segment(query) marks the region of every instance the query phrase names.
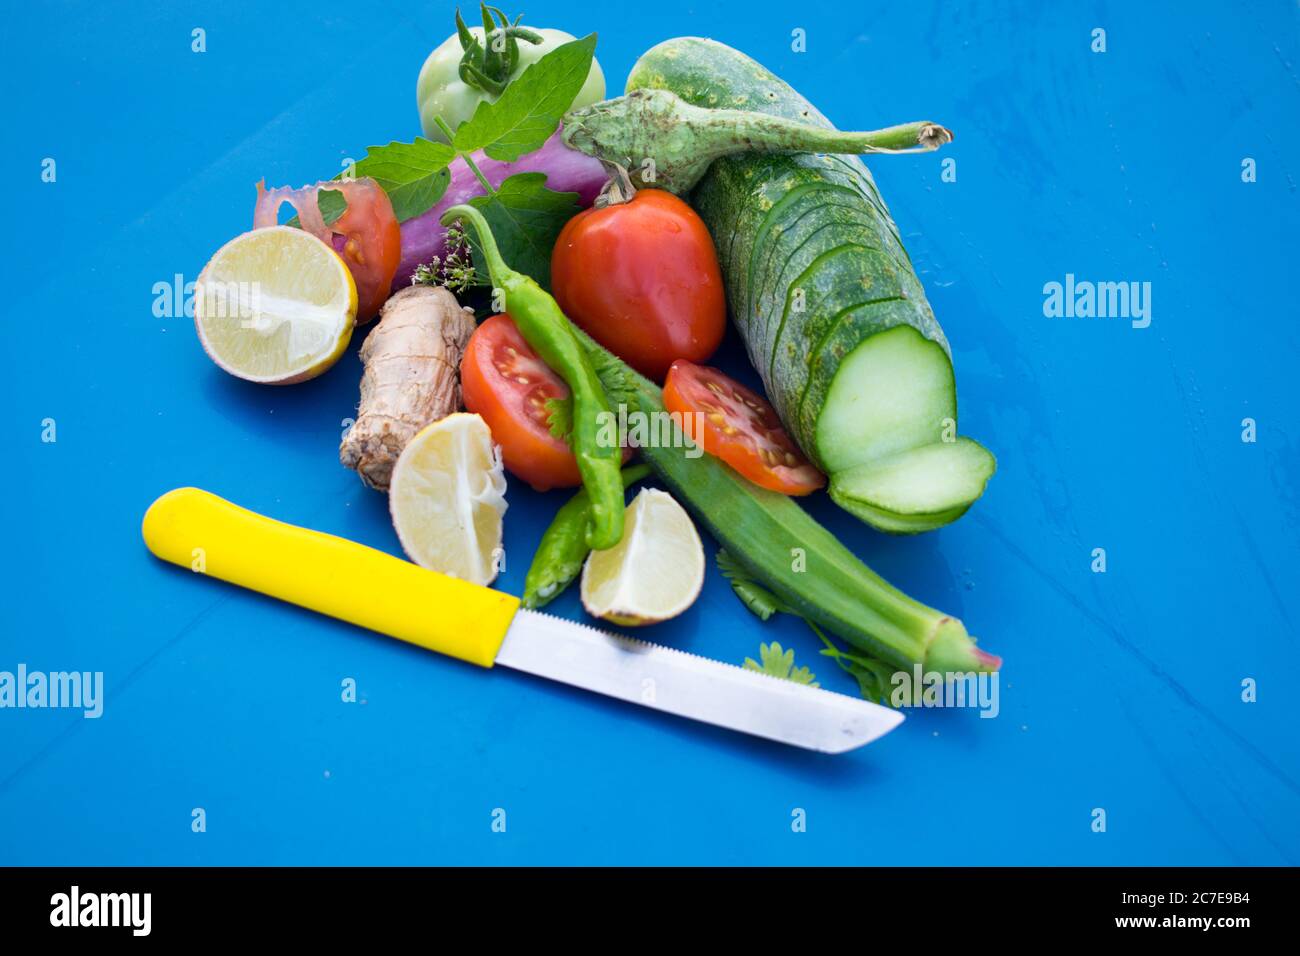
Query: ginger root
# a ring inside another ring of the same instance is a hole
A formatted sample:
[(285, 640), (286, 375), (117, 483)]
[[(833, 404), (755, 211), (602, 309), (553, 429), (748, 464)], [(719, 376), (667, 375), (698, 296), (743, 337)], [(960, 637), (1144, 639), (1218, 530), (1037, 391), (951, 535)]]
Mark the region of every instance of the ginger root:
[(356, 470), (366, 485), (382, 492), (388, 489), (394, 464), (407, 443), (423, 427), (461, 408), (459, 363), (475, 325), (472, 311), (461, 308), (454, 296), (444, 288), (418, 285), (403, 289), (387, 300), (374, 329), (370, 332), (359, 353), (364, 366), (357, 419), (340, 444), (340, 461), (344, 466)]

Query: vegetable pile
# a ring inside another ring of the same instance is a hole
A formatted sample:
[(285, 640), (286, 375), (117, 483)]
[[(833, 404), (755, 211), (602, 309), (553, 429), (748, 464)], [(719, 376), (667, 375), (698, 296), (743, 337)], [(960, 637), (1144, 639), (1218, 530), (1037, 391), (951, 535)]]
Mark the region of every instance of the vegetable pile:
[[(822, 641), (821, 653), (854, 676), (865, 696), (884, 700), (891, 671), (919, 664), (947, 675), (998, 669), (999, 659), (978, 649), (960, 621), (910, 598), (881, 579), (793, 499), (824, 489), (846, 511), (888, 533), (918, 533), (955, 521), (981, 494), (996, 465), (987, 449), (956, 432), (956, 389), (950, 349), (861, 154), (939, 149), (953, 138), (940, 124), (920, 121), (869, 132), (838, 132), (805, 98), (743, 54), (713, 41), (682, 37), (652, 47), (633, 67), (625, 95), (607, 100), (595, 39), (526, 26), (483, 4), (481, 29), (456, 16), (456, 31), (424, 62), (416, 87), (423, 138), (372, 147), (348, 174), (299, 189), (259, 185), (253, 231), (227, 244), (205, 272), (195, 318), (206, 348), (225, 370), (260, 383), (284, 384), (321, 374), (336, 361), (355, 325), (380, 317), (363, 344), (359, 415), (340, 446), (340, 460), (370, 487), (388, 494), (400, 542), (417, 563), (485, 584), (495, 578), (505, 504), (502, 468), (539, 491), (576, 487), (540, 540), (525, 582), (524, 606), (542, 607), (578, 578), (588, 612), (626, 626), (651, 624), (684, 612), (697, 597), (705, 571), (701, 541), (688, 514), (719, 544), (718, 565), (746, 607), (765, 621), (778, 611), (802, 617)], [(238, 323), (205, 302), (217, 277), (237, 290), (243, 277), (298, 275), (309, 261), (313, 283), (295, 295), (234, 294)], [(761, 395), (706, 364), (724, 338), (729, 315), (765, 388)], [(775, 642), (745, 665), (807, 684), (815, 677)], [(668, 490), (645, 488), (625, 507), (625, 490), (649, 480)], [(277, 224), (285, 202), (297, 212), (288, 229)]]

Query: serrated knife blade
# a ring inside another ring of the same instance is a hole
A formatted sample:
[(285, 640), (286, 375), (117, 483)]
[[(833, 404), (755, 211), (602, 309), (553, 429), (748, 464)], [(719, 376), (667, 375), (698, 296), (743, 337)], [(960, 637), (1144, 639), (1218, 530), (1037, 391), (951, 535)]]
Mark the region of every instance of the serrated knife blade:
[(904, 719), (901, 713), (883, 706), (663, 646), (608, 632), (534, 610), (519, 609), (496, 656), (497, 664), (654, 709), (795, 746), (827, 753), (841, 753), (867, 744), (898, 726)]

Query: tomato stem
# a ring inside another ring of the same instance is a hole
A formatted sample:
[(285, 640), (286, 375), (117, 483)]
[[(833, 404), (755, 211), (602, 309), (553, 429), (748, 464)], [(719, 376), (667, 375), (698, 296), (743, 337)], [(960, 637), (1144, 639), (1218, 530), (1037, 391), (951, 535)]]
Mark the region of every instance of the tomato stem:
[(628, 203), (635, 195), (637, 191), (632, 183), (627, 170), (624, 166), (618, 163), (602, 159), (601, 164), (610, 177), (593, 203), (596, 208), (601, 208)]
[(455, 15), (457, 31), (463, 54), (457, 70), (461, 80), (471, 87), (498, 97), (503, 93), (518, 65), (519, 58), (518, 41), (523, 40), (534, 45), (543, 44), (543, 37), (535, 32), (518, 24), (521, 16), (512, 21), (498, 8), (480, 3), (484, 37), (482, 42), (469, 30), (457, 8)]

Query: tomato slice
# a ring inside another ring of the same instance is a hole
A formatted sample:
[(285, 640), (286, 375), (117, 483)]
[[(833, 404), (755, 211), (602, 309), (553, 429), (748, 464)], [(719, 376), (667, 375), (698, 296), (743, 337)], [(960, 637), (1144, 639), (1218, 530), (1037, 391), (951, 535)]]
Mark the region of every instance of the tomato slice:
[(703, 444), (705, 451), (721, 459), (749, 480), (765, 488), (789, 495), (805, 495), (822, 487), (827, 479), (802, 454), (786, 432), (773, 408), (764, 398), (714, 368), (677, 360), (669, 369), (663, 389), (665, 409), (685, 416), (699, 412), (703, 417)]
[(508, 315), (496, 314), (480, 324), (471, 337), (461, 363), (461, 385), (465, 408), (482, 416), (502, 450), (505, 467), (539, 491), (579, 485), (581, 480), (576, 460), (566, 441), (551, 434), (547, 401), (570, 396), (566, 383), (533, 352)]
[[(358, 297), (357, 322), (362, 324), (375, 317), (388, 297), (400, 260), (400, 229), (389, 197), (374, 179), (365, 178), (325, 181), (298, 189), (283, 187), (267, 190), (262, 180), (257, 183), (258, 198), (254, 214), (254, 229), (277, 225), (279, 206), (288, 201), (297, 212), (302, 228), (331, 245), (348, 266), (356, 284)], [(347, 203), (346, 209), (334, 223), (326, 225), (319, 210), (318, 194), (323, 189), (341, 192)]]

